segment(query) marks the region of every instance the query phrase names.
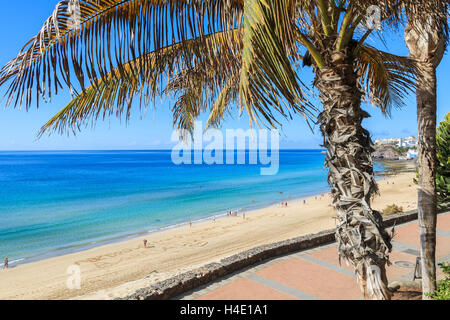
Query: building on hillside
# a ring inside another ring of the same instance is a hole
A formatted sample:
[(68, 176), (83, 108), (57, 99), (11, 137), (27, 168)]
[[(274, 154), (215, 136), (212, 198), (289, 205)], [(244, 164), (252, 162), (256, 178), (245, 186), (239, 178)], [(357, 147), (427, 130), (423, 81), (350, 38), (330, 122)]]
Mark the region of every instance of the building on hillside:
[(417, 145), (417, 139), (414, 135), (409, 137), (403, 138), (397, 138), (383, 139), (377, 140), (375, 141), (375, 145), (391, 145), (399, 147), (410, 148), (415, 148)]
[(410, 137), (404, 138), (400, 138), (398, 142), (398, 146), (401, 147), (409, 148), (416, 147), (417, 145), (417, 141), (416, 137), (412, 136)]
[(377, 145), (394, 145), (398, 144), (399, 140), (400, 139), (394, 138), (390, 138), (392, 139), (384, 139), (376, 140), (375, 143)]
[(407, 157), (408, 159), (417, 158), (418, 156), (418, 151), (415, 149), (411, 149), (410, 150), (409, 149), (407, 153)]

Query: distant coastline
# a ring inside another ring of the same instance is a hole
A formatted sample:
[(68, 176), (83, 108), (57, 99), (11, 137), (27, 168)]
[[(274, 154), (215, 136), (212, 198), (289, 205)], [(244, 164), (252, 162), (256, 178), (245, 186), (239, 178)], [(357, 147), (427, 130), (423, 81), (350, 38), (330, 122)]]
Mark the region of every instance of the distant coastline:
[(417, 163), (416, 159), (406, 160), (393, 160), (379, 159), (373, 160), (385, 169), (379, 170), (375, 172), (375, 176), (380, 177), (396, 175), (402, 173), (408, 173), (415, 172)]

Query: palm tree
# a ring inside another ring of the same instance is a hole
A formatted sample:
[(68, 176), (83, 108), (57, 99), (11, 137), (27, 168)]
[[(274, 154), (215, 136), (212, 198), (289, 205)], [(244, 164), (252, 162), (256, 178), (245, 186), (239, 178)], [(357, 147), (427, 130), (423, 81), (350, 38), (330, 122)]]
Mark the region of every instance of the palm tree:
[[(407, 58), (395, 56), (367, 45), (366, 40), (373, 31), (366, 28), (366, 13), (371, 5), (380, 5), (379, 1), (355, 0), (224, 0), (220, 1), (182, 0), (73, 0), (61, 2), (39, 33), (24, 48), (19, 55), (0, 71), (0, 86), (10, 81), (7, 97), (10, 104), (30, 106), (34, 93), (48, 99), (64, 84), (74, 91), (76, 86), (82, 88), (75, 98), (43, 127), (41, 133), (50, 130), (64, 131), (69, 128), (75, 131), (101, 117), (130, 115), (133, 98), (138, 94), (141, 107), (158, 97), (173, 93), (178, 99), (173, 107), (174, 125), (182, 130), (192, 130), (194, 119), (203, 111), (210, 110), (209, 126), (219, 126), (224, 116), (235, 106), (247, 112), (252, 123), (279, 126), (279, 117), (303, 116), (308, 122), (317, 120), (324, 138), (324, 145), (327, 149), (326, 162), (338, 222), (336, 232), (340, 257), (353, 264), (364, 296), (368, 299), (390, 299), (385, 268), (389, 257), (391, 236), (384, 229), (380, 213), (371, 209), (370, 202), (378, 190), (373, 176), (372, 143), (369, 132), (362, 127), (362, 121), (370, 115), (361, 109), (361, 100), (369, 101), (386, 113), (395, 105), (400, 105), (406, 90), (414, 87), (414, 67)], [(311, 66), (315, 76), (314, 85), (319, 91), (323, 109), (319, 114), (310, 99), (312, 90), (301, 81), (303, 73), (299, 64)], [(67, 9), (79, 3), (81, 24), (75, 29)], [(388, 18), (386, 8), (382, 7), (381, 18)], [(90, 87), (84, 86), (88, 78)]]
[(429, 0), (421, 1), (415, 0), (405, 2), (405, 13), (408, 18), (408, 24), (405, 30), (405, 42), (410, 52), (410, 56), (415, 62), (417, 66), (417, 93), (418, 145), (418, 171), (419, 175), (418, 184), (418, 211), (420, 238), (423, 299), (429, 299), (426, 293), (436, 292), (436, 263), (435, 258), (436, 240), (437, 204), (436, 181), (436, 127), (437, 91), (436, 70), (442, 60), (448, 40), (447, 7), (448, 0)]

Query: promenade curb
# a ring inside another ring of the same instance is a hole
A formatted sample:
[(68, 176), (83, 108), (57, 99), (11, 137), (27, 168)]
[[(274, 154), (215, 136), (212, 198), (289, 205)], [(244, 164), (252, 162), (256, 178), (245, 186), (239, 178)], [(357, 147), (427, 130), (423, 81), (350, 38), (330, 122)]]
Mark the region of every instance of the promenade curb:
[[(328, 244), (335, 243), (335, 230), (333, 229), (298, 237), (287, 240), (260, 246), (242, 252), (223, 259), (219, 262), (207, 264), (199, 268), (181, 274), (154, 284), (148, 287), (138, 289), (135, 293), (123, 298), (119, 298), (116, 300), (165, 300), (173, 298), (180, 295), (228, 275), (263, 261)], [(396, 214), (388, 216), (383, 216), (384, 227), (386, 228), (416, 220), (418, 216), (417, 210)]]

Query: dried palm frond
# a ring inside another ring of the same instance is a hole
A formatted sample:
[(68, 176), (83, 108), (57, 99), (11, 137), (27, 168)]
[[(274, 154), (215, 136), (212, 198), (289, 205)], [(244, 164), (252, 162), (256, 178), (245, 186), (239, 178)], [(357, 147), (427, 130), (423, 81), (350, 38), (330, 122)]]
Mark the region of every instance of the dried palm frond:
[(390, 114), (390, 110), (393, 106), (398, 108), (404, 105), (404, 99), (408, 92), (414, 92), (415, 88), (415, 77), (416, 69), (414, 63), (405, 57), (390, 54), (366, 45), (363, 45), (357, 48), (357, 69), (361, 76), (361, 85), (365, 94), (365, 100), (380, 108), (383, 113)]
[[(440, 30), (448, 42), (449, 38), (449, 27), (448, 23), (449, 13), (449, 8), (450, 0), (384, 0), (387, 4), (385, 11), (386, 11), (386, 20), (390, 23), (396, 26), (401, 25), (405, 25), (409, 22), (417, 26), (429, 24), (430, 28), (437, 30)], [(419, 28), (417, 31), (420, 32)]]

